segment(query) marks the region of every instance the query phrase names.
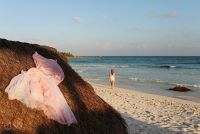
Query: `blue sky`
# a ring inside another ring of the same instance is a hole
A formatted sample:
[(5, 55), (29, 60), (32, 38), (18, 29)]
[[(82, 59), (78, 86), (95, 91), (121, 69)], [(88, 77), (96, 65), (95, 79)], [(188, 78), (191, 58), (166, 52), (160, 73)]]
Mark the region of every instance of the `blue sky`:
[(76, 55), (124, 55), (189, 55), (200, 55), (200, 1), (198, 0), (0, 0), (0, 38), (5, 38), (11, 40), (16, 40), (26, 42), (35, 43), (43, 45), (48, 45), (56, 48), (61, 51), (71, 52)]

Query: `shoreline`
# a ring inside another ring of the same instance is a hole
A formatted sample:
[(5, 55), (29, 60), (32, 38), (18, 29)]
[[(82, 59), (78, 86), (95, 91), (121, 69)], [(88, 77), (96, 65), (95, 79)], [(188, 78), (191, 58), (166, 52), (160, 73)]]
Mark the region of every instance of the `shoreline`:
[[(164, 99), (169, 99), (175, 101), (187, 103), (191, 103), (198, 104), (200, 105), (200, 102), (197, 102), (181, 98), (179, 98), (167, 96), (160, 94), (155, 94), (143, 91), (144, 90), (140, 91), (134, 89), (124, 88), (119, 87), (115, 87), (115, 89), (113, 89), (114, 91), (116, 90), (120, 90), (126, 92), (134, 93), (139, 94), (146, 96), (153, 97), (157, 97), (161, 99), (161, 98)], [(93, 87), (102, 88), (112, 90), (111, 87), (108, 87), (110, 86), (95, 83), (89, 82)]]
[[(145, 87), (145, 89), (141, 89), (133, 87), (131, 89), (131, 86), (120, 86), (118, 87), (119, 86), (115, 87), (117, 89), (124, 90), (124, 89), (129, 91), (133, 91), (146, 94), (155, 95), (166, 97), (177, 99), (188, 101), (194, 102), (196, 103), (200, 103), (200, 97), (197, 97), (186, 94), (189, 92), (184, 92), (172, 91), (168, 90), (162, 91), (152, 90), (152, 88), (149, 92)], [(109, 85), (105, 85), (101, 83), (101, 84), (93, 82), (86, 80), (88, 82), (93, 85), (96, 85), (101, 87), (110, 88), (110, 86)]]
[(110, 87), (103, 85), (88, 82), (93, 86), (96, 93), (100, 97), (109, 104), (120, 113), (127, 123), (128, 127), (129, 134), (138, 133), (175, 133), (179, 132), (180, 133), (200, 133), (200, 103), (195, 102), (181, 99), (158, 95), (141, 92), (134, 90), (130, 90), (122, 88), (111, 89)]

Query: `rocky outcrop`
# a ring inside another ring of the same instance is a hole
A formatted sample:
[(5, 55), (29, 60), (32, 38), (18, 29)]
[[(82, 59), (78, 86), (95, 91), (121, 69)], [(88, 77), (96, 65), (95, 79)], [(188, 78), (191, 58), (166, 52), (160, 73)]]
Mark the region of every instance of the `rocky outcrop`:
[[(123, 118), (121, 118), (120, 114), (98, 96), (95, 93), (92, 86), (85, 81), (74, 71), (63, 57), (54, 49), (47, 47), (43, 47), (39, 45), (33, 44), (24, 43), (13, 41), (9, 41), (4, 39), (0, 39), (0, 133), (11, 133), (46, 134), (112, 134), (126, 134), (127, 132), (126, 124)], [(34, 61), (33, 63), (32, 55), (35, 51), (47, 58), (56, 59), (58, 63), (62, 68), (65, 74), (65, 78), (63, 82), (59, 86), (60, 89), (73, 112), (78, 120), (78, 124), (73, 125), (69, 126), (62, 125), (54, 121), (49, 119), (44, 115), (43, 111), (39, 111), (35, 109), (28, 108), (23, 104), (16, 100), (9, 100), (7, 95), (4, 91), (7, 86), (12, 78), (20, 73), (21, 70), (27, 70), (35, 66)]]
[(192, 91), (191, 90), (191, 89), (181, 86), (176, 86), (173, 88), (168, 89), (170, 90), (182, 92)]

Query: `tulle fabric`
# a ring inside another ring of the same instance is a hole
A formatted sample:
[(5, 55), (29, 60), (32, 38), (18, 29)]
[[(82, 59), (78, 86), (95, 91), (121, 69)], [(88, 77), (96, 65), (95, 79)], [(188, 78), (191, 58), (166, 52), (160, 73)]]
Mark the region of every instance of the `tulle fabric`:
[[(45, 64), (43, 63), (49, 63), (45, 65), (52, 65), (48, 62), (49, 60), (42, 59), (43, 62), (40, 62), (40, 61), (41, 56), (38, 56), (34, 58), (34, 60), (39, 61), (40, 68), (32, 68), (27, 71), (21, 71), (21, 74), (18, 75), (13, 78), (8, 86), (5, 90), (8, 94), (10, 100), (16, 99), (20, 101), (25, 104), (26, 104), (27, 107), (34, 108), (41, 110), (43, 110), (46, 115), (51, 119), (55, 120), (62, 124), (66, 124), (69, 125), (73, 123), (77, 123), (77, 121), (74, 115), (66, 101), (62, 93), (58, 87), (56, 83), (60, 83), (57, 78), (62, 79), (62, 75), (57, 77), (55, 80), (52, 74), (54, 73), (50, 73), (50, 70), (53, 70), (53, 72), (57, 72), (56, 68), (49, 68), (52, 66), (48, 66), (47, 71), (45, 69), (47, 66), (41, 66)], [(51, 74), (50, 76), (43, 72), (47, 72)], [(60, 69), (58, 72), (60, 73)]]
[(57, 63), (58, 62), (52, 59), (48, 59), (40, 55), (36, 52), (35, 52), (32, 57), (33, 57), (34, 61), (36, 65), (36, 68), (43, 72), (46, 76), (57, 84), (57, 85), (64, 80), (64, 73), (62, 69)]

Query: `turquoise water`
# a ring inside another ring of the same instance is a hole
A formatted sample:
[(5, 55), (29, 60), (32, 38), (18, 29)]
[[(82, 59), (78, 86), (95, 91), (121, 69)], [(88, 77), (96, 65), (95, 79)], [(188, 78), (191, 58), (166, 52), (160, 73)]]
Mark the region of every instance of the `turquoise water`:
[[(119, 87), (138, 90), (145, 92), (156, 94), (160, 94), (168, 96), (191, 100), (200, 102), (200, 57), (144, 57), (126, 56), (128, 57), (118, 56), (112, 57), (108, 56), (102, 57), (89, 57), (73, 58), (69, 59), (70, 65), (86, 80), (98, 84), (109, 85), (108, 79), (108, 75), (111, 68), (115, 69), (116, 75), (116, 86)], [(192, 89), (192, 92), (182, 93), (171, 91), (166, 90), (173, 87), (177, 85), (181, 85)]]

